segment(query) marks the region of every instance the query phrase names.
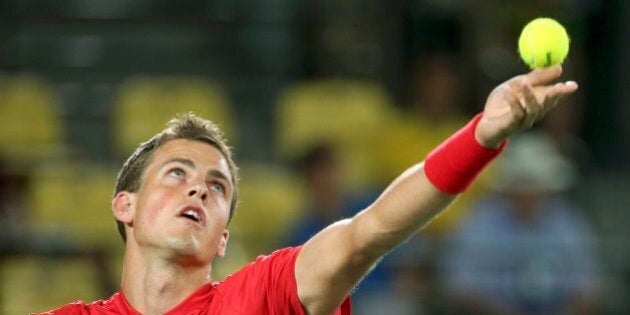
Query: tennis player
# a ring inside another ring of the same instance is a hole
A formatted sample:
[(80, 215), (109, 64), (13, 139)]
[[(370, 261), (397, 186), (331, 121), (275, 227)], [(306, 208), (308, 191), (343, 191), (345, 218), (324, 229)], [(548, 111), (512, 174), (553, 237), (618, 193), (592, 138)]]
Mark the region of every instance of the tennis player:
[(237, 169), (219, 130), (211, 122), (189, 115), (171, 121), (166, 129), (138, 147), (124, 165), (118, 176), (112, 208), (125, 244), (121, 289), (108, 299), (89, 303), (75, 302), (44, 314), (284, 314), (308, 314), (313, 315), (350, 314), (349, 293), (383, 255), (426, 225), (458, 195), (466, 189), (483, 168), (503, 150), (510, 135), (529, 128), (557, 104), (559, 100), (577, 90), (576, 82), (553, 83), (563, 73), (560, 65), (515, 77), (501, 84), (490, 93), (483, 112), (430, 153), (423, 162), (411, 167), (396, 179), (373, 204), (353, 217), (332, 224), (299, 247), (282, 249), (257, 259), (221, 282), (214, 282), (211, 276), (213, 259), (225, 255), (229, 237), (227, 226), (234, 212), (237, 198)]

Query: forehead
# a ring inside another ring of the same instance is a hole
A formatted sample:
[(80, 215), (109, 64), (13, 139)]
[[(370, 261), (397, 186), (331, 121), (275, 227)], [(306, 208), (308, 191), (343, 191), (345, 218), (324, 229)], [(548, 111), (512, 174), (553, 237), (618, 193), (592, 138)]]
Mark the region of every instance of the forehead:
[(182, 139), (175, 139), (167, 142), (162, 145), (154, 152), (147, 170), (150, 171), (161, 166), (165, 162), (174, 158), (180, 158), (192, 160), (198, 168), (205, 170), (210, 169), (217, 169), (223, 171), (226, 175), (230, 174), (227, 160), (220, 150), (208, 143), (196, 140)]

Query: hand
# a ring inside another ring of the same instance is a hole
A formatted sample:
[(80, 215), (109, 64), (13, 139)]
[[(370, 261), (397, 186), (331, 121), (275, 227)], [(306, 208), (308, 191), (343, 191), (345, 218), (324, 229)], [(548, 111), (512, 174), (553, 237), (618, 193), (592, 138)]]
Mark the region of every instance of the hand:
[(561, 82), (553, 84), (551, 83), (562, 74), (562, 67), (558, 65), (549, 68), (537, 69), (527, 74), (517, 76), (501, 84), (492, 91), (487, 99), (482, 118), (477, 126), (475, 133), (476, 140), (484, 147), (497, 148), (506, 138), (515, 133), (529, 128), (536, 122), (543, 118), (547, 112), (556, 106), (560, 100), (577, 90), (578, 86), (574, 81)]

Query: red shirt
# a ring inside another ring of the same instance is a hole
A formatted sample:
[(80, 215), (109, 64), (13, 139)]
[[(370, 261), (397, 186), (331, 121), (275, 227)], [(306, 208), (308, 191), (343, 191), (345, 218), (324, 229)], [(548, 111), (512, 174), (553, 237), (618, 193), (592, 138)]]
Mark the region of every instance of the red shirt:
[[(166, 313), (165, 315), (185, 314), (190, 315), (208, 315), (212, 314), (233, 315), (255, 315), (259, 314), (280, 315), (306, 315), (297, 295), (297, 285), (295, 280), (294, 267), (296, 259), (301, 247), (280, 249), (267, 256), (259, 256), (257, 259), (223, 281), (204, 285)], [(140, 315), (129, 303), (121, 290), (106, 300), (100, 300), (87, 304), (80, 301), (69, 304), (51, 311), (40, 314), (44, 315)], [(348, 297), (333, 314), (338, 315), (351, 315), (350, 299)]]

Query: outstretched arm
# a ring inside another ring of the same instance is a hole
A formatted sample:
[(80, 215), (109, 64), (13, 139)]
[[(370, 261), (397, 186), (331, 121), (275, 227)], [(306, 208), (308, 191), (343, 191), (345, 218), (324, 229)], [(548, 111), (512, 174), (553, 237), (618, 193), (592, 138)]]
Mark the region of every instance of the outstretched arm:
[[(299, 299), (310, 315), (329, 314), (338, 306), (351, 290), (382, 256), (426, 225), (454, 199), (457, 194), (444, 192), (434, 183), (426, 175), (424, 162), (411, 167), (396, 179), (373, 204), (352, 218), (337, 222), (323, 230), (306, 243), (297, 259), (295, 270)], [(533, 71), (527, 74), (515, 77), (500, 85), (491, 92), (485, 105), (483, 113), (474, 130), (474, 138), (478, 144), (486, 148), (498, 148), (510, 135), (530, 127), (556, 105), (560, 99), (578, 90), (575, 82), (551, 83), (563, 73), (560, 65), (551, 68)]]

